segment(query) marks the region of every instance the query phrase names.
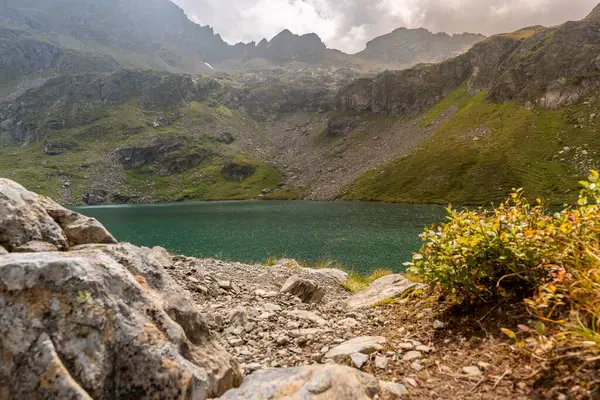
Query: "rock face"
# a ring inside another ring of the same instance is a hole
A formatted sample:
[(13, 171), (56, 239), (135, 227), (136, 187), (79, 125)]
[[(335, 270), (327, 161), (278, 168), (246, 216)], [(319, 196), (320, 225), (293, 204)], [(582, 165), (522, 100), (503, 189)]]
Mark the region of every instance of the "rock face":
[(600, 48), (597, 39), (600, 22), (598, 7), (586, 19), (549, 28), (538, 26), (526, 28), (510, 34), (495, 35), (474, 45), (468, 52), (439, 64), (417, 66), (401, 71), (387, 71), (371, 79), (366, 79), (347, 85), (340, 93), (341, 108), (359, 111), (367, 111), (392, 115), (421, 112), (433, 106), (443, 97), (466, 81), (470, 93), (487, 90), (487, 99), (498, 103), (515, 100), (521, 103), (553, 109), (572, 104), (600, 86), (598, 55)]
[(369, 288), (352, 296), (347, 302), (348, 307), (351, 309), (356, 309), (370, 307), (383, 300), (396, 298), (400, 296), (404, 293), (409, 290), (425, 287), (424, 285), (418, 284), (410, 281), (400, 274), (393, 274), (381, 278), (373, 282)]
[(107, 245), (79, 249), (68, 253), (9, 254), (0, 260), (0, 346), (9, 361), (0, 371), (0, 387), (13, 398), (66, 398), (69, 393), (84, 393), (95, 399), (126, 398), (143, 398), (149, 396), (204, 398), (217, 395), (240, 382), (236, 364), (229, 355), (210, 340), (208, 328), (199, 312), (182, 298), (177, 287), (165, 273), (163, 267), (148, 251), (129, 245)]
[(256, 400), (265, 399), (278, 400), (291, 399), (304, 400), (329, 399), (362, 400), (377, 398), (384, 400), (400, 398), (396, 387), (386, 382), (382, 382), (369, 375), (347, 367), (336, 365), (323, 365), (284, 369), (276, 369), (260, 371), (247, 378), (240, 388), (228, 392), (220, 399), (227, 400)]
[(282, 293), (289, 293), (298, 297), (305, 303), (317, 303), (321, 301), (325, 295), (325, 291), (316, 283), (310, 280), (301, 278), (297, 276), (291, 277), (285, 282), (280, 291)]
[[(96, 220), (71, 211), (64, 208), (48, 198), (30, 192), (18, 184), (7, 179), (0, 179), (0, 244), (9, 251), (13, 249), (31, 242), (40, 242), (52, 245), (59, 249), (66, 249), (70, 246), (92, 243), (116, 243), (116, 241), (104, 227)], [(43, 249), (38, 244), (37, 249)], [(42, 250), (49, 250), (47, 246)]]
[(213, 341), (203, 315), (195, 305), (184, 298), (185, 293), (164, 270), (172, 264), (170, 256), (162, 249), (143, 249), (127, 244), (120, 244), (95, 220), (67, 210), (48, 199), (28, 191), (14, 182), (2, 179), (0, 183), (0, 241), (2, 252), (13, 251), (0, 257), (0, 350), (4, 360), (0, 368), (0, 398), (40, 399), (45, 398), (108, 399), (168, 398), (201, 399), (217, 396), (242, 382), (237, 364), (227, 352)]

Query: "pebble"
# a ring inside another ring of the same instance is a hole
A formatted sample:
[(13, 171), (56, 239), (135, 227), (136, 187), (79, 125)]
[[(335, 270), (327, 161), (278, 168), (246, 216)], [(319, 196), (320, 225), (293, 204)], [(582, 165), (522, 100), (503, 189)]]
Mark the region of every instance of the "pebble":
[(245, 370), (247, 373), (251, 373), (256, 371), (262, 369), (262, 365), (259, 363), (252, 363), (247, 365), (246, 364)]
[(357, 368), (360, 369), (366, 364), (369, 359), (369, 356), (361, 353), (353, 353), (350, 357), (353, 365)]
[(417, 359), (419, 359), (421, 356), (421, 352), (417, 351), (409, 351), (403, 356), (402, 361), (411, 361)]
[(416, 380), (415, 379), (410, 377), (406, 377), (405, 379), (404, 377), (404, 381), (408, 384), (414, 387), (418, 387), (418, 384)]
[(462, 368), (462, 372), (468, 375), (477, 376), (483, 375), (482, 374), (482, 373), (478, 366), (469, 366), (468, 367), (464, 367)]
[(416, 360), (411, 363), (411, 365), (412, 369), (418, 372), (424, 369), (423, 365), (420, 362), (419, 360)]
[(478, 367), (485, 370), (491, 367), (491, 364), (487, 363), (488, 362), (479, 361), (477, 364)]
[(387, 369), (389, 360), (388, 359), (386, 356), (381, 356), (377, 355), (375, 358), (375, 367), (382, 370), (386, 370)]
[(395, 396), (399, 398), (400, 398), (409, 394), (409, 392), (405, 386), (403, 384), (391, 382), (382, 382), (381, 385), (384, 389), (390, 392)]
[(445, 328), (446, 326), (447, 325), (443, 322), (438, 320), (435, 320), (433, 323), (433, 328), (436, 330), (440, 330)]
[(419, 345), (415, 347), (415, 350), (420, 351), (424, 353), (429, 353), (433, 351), (433, 349), (427, 346), (423, 345)]

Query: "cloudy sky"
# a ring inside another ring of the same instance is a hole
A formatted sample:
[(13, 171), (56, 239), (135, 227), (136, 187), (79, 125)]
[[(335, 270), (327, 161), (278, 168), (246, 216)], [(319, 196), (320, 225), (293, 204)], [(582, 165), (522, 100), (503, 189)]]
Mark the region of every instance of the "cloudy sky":
[(465, 31), (489, 34), (511, 31), (530, 25), (554, 25), (569, 20), (583, 19), (600, 0), (171, 0), (184, 9), (190, 19), (202, 25), (210, 25), (229, 43), (256, 41), (265, 38), (269, 39), (286, 28), (297, 34), (313, 32), (317, 33), (329, 47), (349, 52), (362, 51), (366, 42), (372, 38), (389, 32), (398, 27), (424, 27), (436, 32), (460, 33)]

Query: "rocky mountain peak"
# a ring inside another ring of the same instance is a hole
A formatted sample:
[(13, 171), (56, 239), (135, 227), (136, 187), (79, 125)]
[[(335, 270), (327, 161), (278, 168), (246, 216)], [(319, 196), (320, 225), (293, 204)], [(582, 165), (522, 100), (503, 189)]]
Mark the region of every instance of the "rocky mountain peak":
[(587, 21), (600, 21), (600, 4), (598, 4), (585, 19)]
[(381, 61), (399, 64), (399, 66), (409, 66), (420, 62), (425, 63), (438, 62), (458, 55), (469, 49), (472, 45), (485, 39), (483, 35), (466, 33), (451, 36), (443, 32), (435, 34), (424, 28), (410, 29), (401, 27), (388, 34), (375, 38), (367, 43), (365, 50), (356, 55), (361, 58), (373, 61)]

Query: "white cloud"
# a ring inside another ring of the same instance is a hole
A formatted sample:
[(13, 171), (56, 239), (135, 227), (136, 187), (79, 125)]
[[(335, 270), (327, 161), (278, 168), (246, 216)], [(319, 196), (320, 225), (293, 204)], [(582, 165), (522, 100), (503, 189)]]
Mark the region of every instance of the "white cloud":
[(328, 46), (350, 52), (361, 51), (368, 40), (403, 26), (411, 28), (424, 27), (436, 32), (445, 31), (449, 33), (474, 32), (488, 34), (510, 31), (529, 25), (554, 25), (570, 19), (581, 19), (596, 5), (599, 0), (308, 0), (172, 0), (184, 9), (192, 20), (202, 25), (210, 25), (229, 43), (256, 41), (271, 38), (284, 29), (300, 34), (313, 32), (318, 34)]

